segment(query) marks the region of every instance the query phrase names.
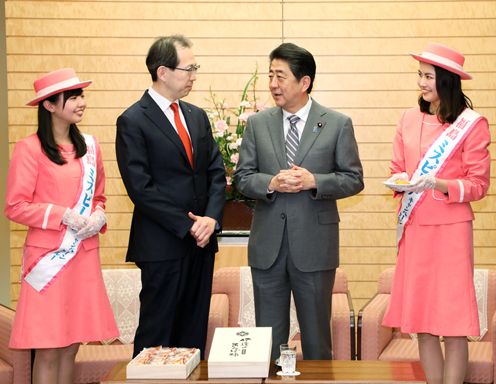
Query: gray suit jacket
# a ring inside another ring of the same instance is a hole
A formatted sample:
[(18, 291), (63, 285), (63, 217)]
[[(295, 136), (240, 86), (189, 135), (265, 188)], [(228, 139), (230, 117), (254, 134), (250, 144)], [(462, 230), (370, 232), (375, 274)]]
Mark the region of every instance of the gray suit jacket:
[(342, 114), (324, 107), (313, 101), (296, 156), (295, 164), (309, 170), (315, 176), (317, 189), (295, 193), (279, 193), (267, 194), (267, 189), (272, 177), (287, 167), (282, 109), (277, 107), (257, 113), (249, 118), (242, 142), (239, 161), (234, 177), (240, 191), (246, 196), (257, 200), (248, 246), (249, 265), (261, 269), (268, 269), (277, 258), (283, 236), (284, 226), (287, 225), (290, 252), (297, 268), (304, 272), (309, 272), (333, 269), (339, 266), (339, 217), (335, 200), (356, 194), (363, 189), (363, 173), (351, 119)]

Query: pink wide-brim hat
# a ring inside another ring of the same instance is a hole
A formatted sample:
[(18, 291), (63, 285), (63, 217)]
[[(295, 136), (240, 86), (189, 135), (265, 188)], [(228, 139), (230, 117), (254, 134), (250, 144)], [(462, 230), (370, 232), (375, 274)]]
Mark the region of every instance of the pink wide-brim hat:
[(423, 52), (419, 54), (410, 53), (412, 57), (419, 61), (434, 65), (445, 69), (460, 76), (464, 80), (472, 79), (472, 76), (463, 69), (465, 58), (462, 54), (453, 49), (441, 44), (433, 43), (429, 43)]
[(26, 104), (30, 106), (35, 106), (41, 101), (53, 95), (64, 91), (88, 87), (92, 82), (91, 80), (81, 81), (77, 76), (74, 69), (70, 68), (62, 68), (64, 69), (59, 69), (46, 74), (34, 81), (34, 89), (36, 93), (36, 98)]

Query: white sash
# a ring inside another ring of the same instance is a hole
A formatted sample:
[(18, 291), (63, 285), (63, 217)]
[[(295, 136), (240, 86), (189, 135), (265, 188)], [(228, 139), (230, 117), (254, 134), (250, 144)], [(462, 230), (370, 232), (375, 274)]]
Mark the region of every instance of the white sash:
[[(448, 127), (436, 140), (427, 151), (423, 158), (419, 163), (418, 167), (411, 178), (413, 180), (423, 175), (436, 175), (444, 166), (446, 162), (467, 136), (476, 123), (482, 116), (470, 108), (466, 108), (458, 117), (453, 124)], [(397, 236), (396, 238), (398, 246), (402, 238), (405, 227), (409, 220), (414, 209), (421, 201), (424, 197), (424, 191), (418, 193), (412, 192), (405, 193), (402, 199), (401, 207), (398, 213)]]
[[(36, 262), (31, 265), (24, 275), (25, 281), (31, 285), (36, 291), (40, 292), (47, 288), (60, 271), (73, 259), (81, 245), (81, 240), (76, 237), (76, 231), (66, 228), (60, 247), (47, 253), (39, 258)], [(81, 215), (89, 217), (91, 213), (96, 181), (96, 151), (94, 138), (89, 135), (83, 135), (85, 139), (87, 147), (87, 152), (80, 160), (83, 167), (82, 184), (80, 190), (80, 195), (74, 208), (78, 210)]]

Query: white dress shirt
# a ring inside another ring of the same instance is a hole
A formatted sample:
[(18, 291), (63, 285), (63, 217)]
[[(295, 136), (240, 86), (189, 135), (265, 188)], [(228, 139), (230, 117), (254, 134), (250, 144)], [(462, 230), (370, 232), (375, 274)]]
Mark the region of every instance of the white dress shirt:
[(290, 123), (289, 122), (288, 117), (295, 115), (299, 117), (299, 119), (296, 124), (299, 139), (301, 140), (302, 135), (309, 113), (312, 104), (312, 100), (309, 95), (308, 102), (302, 108), (295, 113), (291, 113), (283, 109), (283, 120), (284, 138), (286, 138), (288, 132), (290, 127)]
[[(175, 101), (179, 106), (178, 99), (172, 102), (160, 94), (151, 87), (148, 90), (148, 92), (151, 97), (156, 103), (163, 112), (177, 133), (177, 128), (175, 124), (174, 117), (174, 113), (170, 106)], [(180, 107), (178, 109), (181, 120), (191, 140), (191, 136), (188, 128), (183, 114)]]

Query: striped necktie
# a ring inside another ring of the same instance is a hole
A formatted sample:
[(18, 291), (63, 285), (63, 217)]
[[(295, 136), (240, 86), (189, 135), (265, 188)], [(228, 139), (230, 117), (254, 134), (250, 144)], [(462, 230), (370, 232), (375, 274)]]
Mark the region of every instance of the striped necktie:
[(288, 117), (290, 125), (286, 138), (286, 152), (288, 168), (292, 168), (298, 147), (299, 143), (298, 129), (297, 131), (296, 123), (301, 119), (297, 115), (292, 115)]

